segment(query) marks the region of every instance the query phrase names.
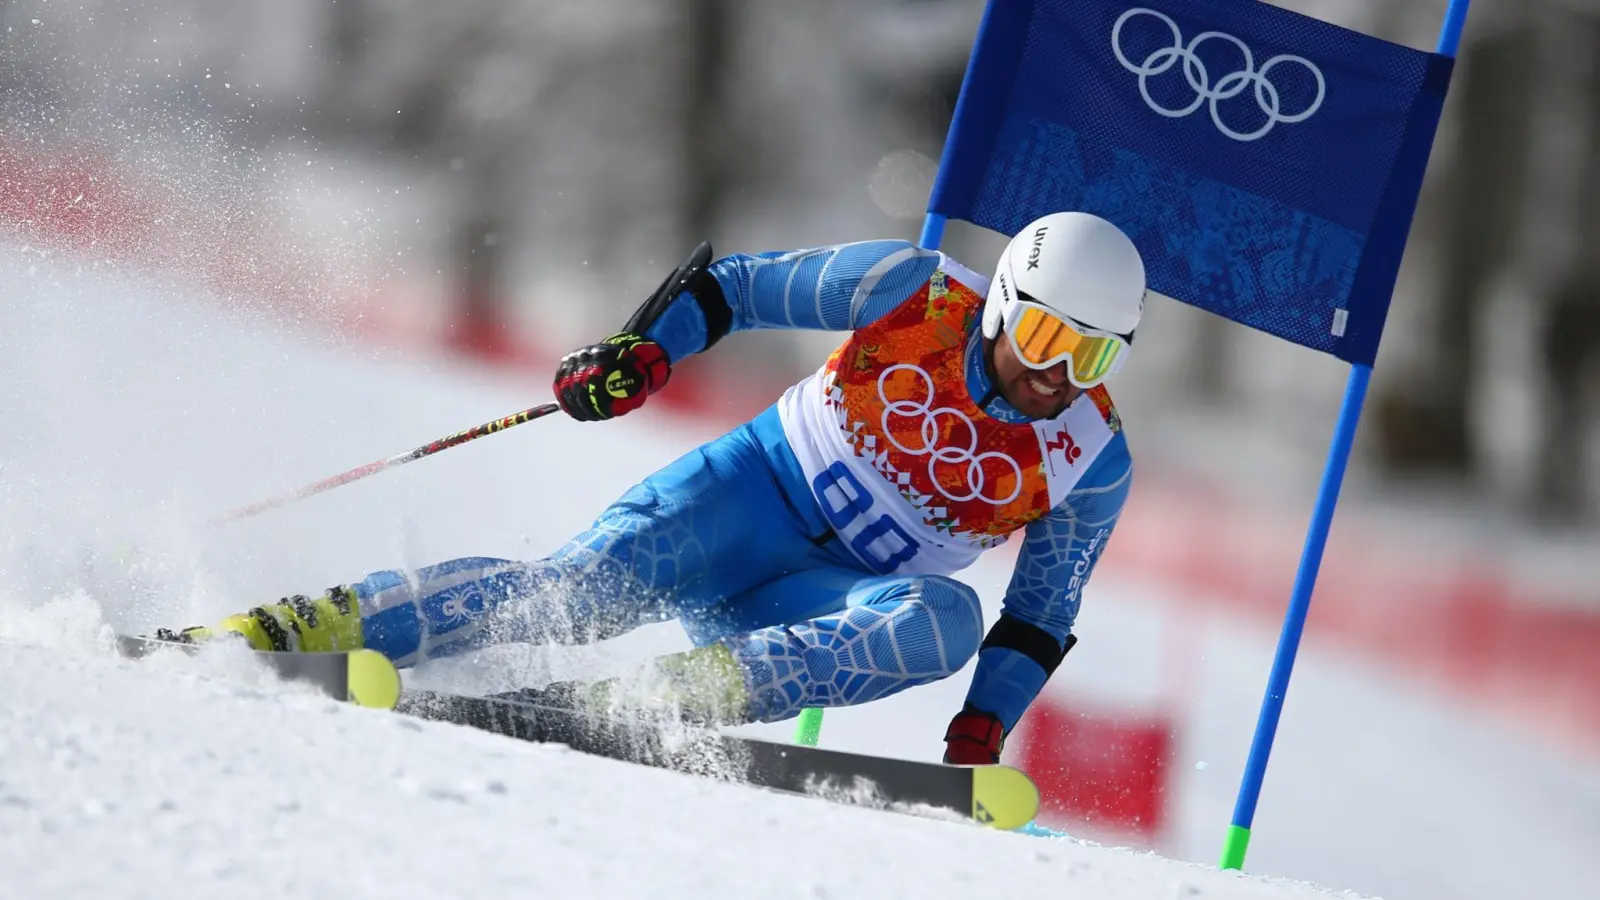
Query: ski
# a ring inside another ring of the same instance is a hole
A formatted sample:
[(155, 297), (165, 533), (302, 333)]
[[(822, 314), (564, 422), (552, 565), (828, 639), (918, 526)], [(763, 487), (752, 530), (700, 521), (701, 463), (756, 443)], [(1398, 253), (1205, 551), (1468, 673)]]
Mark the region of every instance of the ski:
[[(370, 708), (393, 709), (399, 699), (401, 683), (398, 671), (388, 658), (375, 650), (360, 649), (347, 651), (300, 653), (249, 650), (255, 658), (285, 680), (312, 684), (330, 697)], [(194, 654), (208, 645), (162, 640), (150, 637), (119, 635), (115, 638), (117, 650), (123, 657), (136, 659), (164, 649)]]
[(564, 708), (542, 706), (509, 696), (475, 697), (427, 691), (405, 691), (395, 710), (416, 717), (460, 724), (527, 741), (559, 743), (590, 754), (845, 803), (915, 812), (918, 807), (946, 811), (995, 828), (1012, 831), (1033, 820), (1039, 806), (1039, 791), (1025, 773), (1007, 766), (962, 767), (887, 758), (730, 735), (674, 721), (665, 726), (645, 720), (626, 720)]

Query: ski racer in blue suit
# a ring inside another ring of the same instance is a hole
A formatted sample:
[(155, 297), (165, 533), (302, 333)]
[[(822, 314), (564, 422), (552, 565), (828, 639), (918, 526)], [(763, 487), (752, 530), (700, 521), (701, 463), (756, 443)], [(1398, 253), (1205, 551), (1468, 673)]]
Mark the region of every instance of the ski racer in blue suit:
[[(978, 657), (967, 700), (947, 727), (945, 761), (958, 764), (996, 763), (1007, 735), (1076, 641), (1072, 631), (1083, 589), (1123, 508), (1132, 472), (1126, 436), (1102, 381), (1122, 367), (1142, 311), (1146, 277), (1137, 249), (1116, 226), (1095, 216), (1068, 211), (1043, 217), (1018, 232), (988, 280), (938, 252), (893, 239), (711, 260), (708, 246), (673, 274), (618, 334), (563, 357), (553, 386), (563, 410), (581, 421), (605, 420), (632, 411), (667, 383), (672, 367), (735, 332), (760, 328), (809, 328), (850, 332), (828, 362), (757, 417), (671, 463), (622, 495), (583, 532), (542, 560), (456, 559), (411, 572), (383, 571), (315, 598), (296, 597), (179, 634), (187, 640), (236, 631), (258, 649), (317, 650), (366, 646), (404, 665), (502, 642), (585, 642), (605, 639), (650, 622), (679, 619), (697, 648), (653, 661), (632, 689), (719, 722), (775, 721), (814, 707), (857, 705), (947, 677)], [(1024, 535), (1000, 616), (986, 632), (976, 591), (951, 576), (1019, 530)]]

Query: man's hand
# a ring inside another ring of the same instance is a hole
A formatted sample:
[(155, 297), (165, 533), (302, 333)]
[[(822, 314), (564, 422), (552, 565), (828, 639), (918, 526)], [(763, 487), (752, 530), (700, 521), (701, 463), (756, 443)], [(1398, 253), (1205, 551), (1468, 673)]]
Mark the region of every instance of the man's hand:
[(947, 745), (943, 760), (946, 764), (959, 765), (989, 765), (998, 764), (1005, 736), (1005, 731), (998, 717), (993, 714), (976, 709), (969, 704), (950, 722), (944, 739)]
[(562, 358), (555, 373), (554, 392), (558, 403), (565, 412), (579, 421), (600, 421), (628, 413), (641, 406), (648, 395), (660, 389), (668, 380), (671, 367), (666, 353), (658, 343), (635, 334), (624, 332), (570, 353)]

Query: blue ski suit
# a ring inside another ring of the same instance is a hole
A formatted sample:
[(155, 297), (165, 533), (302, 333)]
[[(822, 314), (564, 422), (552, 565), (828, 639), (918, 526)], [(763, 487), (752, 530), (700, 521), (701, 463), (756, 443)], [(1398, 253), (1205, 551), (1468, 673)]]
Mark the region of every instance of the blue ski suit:
[[(1083, 589), (1125, 504), (1132, 463), (1115, 409), (1102, 388), (1086, 393), (1055, 421), (1031, 421), (1009, 406), (995, 390), (978, 321), (987, 281), (943, 254), (899, 241), (872, 241), (782, 253), (726, 256), (708, 266), (719, 297), (678, 295), (646, 331), (677, 362), (733, 331), (761, 328), (811, 328), (853, 332), (828, 364), (754, 419), (684, 455), (621, 495), (583, 532), (542, 560), (456, 559), (411, 572), (377, 571), (358, 584), (365, 643), (404, 665), (502, 642), (589, 642), (615, 636), (647, 623), (678, 619), (696, 645), (725, 641), (744, 672), (754, 721), (780, 721), (807, 707), (852, 706), (946, 677), (979, 656), (967, 702), (1013, 728), (1069, 647)], [(977, 592), (950, 575), (1019, 529), (1024, 535), (1002, 610), (986, 638)]]

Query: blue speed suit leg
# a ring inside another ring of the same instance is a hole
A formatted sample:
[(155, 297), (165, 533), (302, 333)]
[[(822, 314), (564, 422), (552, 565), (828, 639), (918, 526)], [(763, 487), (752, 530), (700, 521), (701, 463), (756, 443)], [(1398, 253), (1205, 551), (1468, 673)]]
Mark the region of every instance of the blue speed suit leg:
[(686, 629), (697, 644), (726, 640), (744, 671), (755, 721), (776, 721), (797, 715), (803, 708), (856, 705), (887, 696), (907, 688), (936, 681), (957, 672), (977, 652), (982, 634), (982, 612), (975, 590), (953, 579), (940, 576), (877, 576), (840, 566), (823, 566), (782, 577), (728, 601), (703, 616), (685, 618)]
[(868, 572), (830, 534), (781, 435), (774, 409), (754, 421), (696, 449), (649, 477), (601, 513), (592, 526), (545, 559), (525, 563), (481, 557), (454, 560), (409, 572), (376, 572), (354, 587), (361, 602), (365, 643), (404, 665), (501, 642), (572, 643), (607, 639), (652, 622), (679, 618), (697, 645), (723, 639), (734, 651), (751, 690), (754, 719), (785, 719), (805, 707), (858, 704), (952, 674), (976, 653), (983, 627), (975, 592), (952, 579), (935, 576), (882, 576)]

